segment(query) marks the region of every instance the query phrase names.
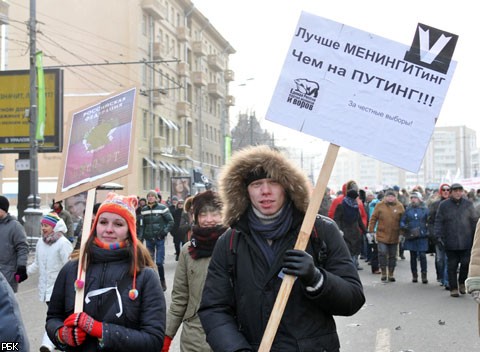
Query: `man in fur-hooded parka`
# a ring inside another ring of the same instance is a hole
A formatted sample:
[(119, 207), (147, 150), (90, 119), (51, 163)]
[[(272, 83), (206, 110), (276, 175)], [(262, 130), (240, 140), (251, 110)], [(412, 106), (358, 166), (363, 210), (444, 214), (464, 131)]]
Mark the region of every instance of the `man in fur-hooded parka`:
[[(298, 168), (277, 151), (265, 146), (247, 147), (236, 153), (222, 171), (219, 182), (219, 192), (224, 204), (224, 225), (231, 227), (217, 242), (211, 260), (203, 293), (199, 314), (208, 342), (214, 351), (256, 351), (260, 344), (282, 282), (283, 270), (288, 274), (297, 276), (270, 351), (339, 351), (340, 346), (333, 315), (349, 316), (357, 312), (365, 302), (362, 285), (347, 248), (335, 223), (328, 218), (319, 216), (315, 222), (316, 233), (324, 240), (327, 248), (327, 259), (319, 263), (311, 241), (304, 252), (293, 249), (309, 203), (309, 190), (307, 178)], [(267, 203), (275, 203), (275, 194), (281, 193), (278, 212), (267, 216), (263, 205), (258, 206), (258, 196)], [(252, 187), (260, 187), (261, 192), (252, 193)]]

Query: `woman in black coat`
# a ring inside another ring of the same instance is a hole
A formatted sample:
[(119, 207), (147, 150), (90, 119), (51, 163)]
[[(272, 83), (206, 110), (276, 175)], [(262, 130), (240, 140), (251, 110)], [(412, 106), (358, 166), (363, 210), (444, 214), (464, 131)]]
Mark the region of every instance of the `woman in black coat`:
[[(57, 278), (48, 308), (46, 328), (48, 335), (58, 348), (68, 351), (159, 351), (162, 347), (164, 335), (166, 314), (165, 300), (158, 276), (154, 269), (154, 264), (147, 250), (136, 236), (135, 208), (137, 200), (135, 196), (125, 197), (110, 193), (100, 207), (96, 216), (92, 232), (86, 241), (81, 260), (73, 259), (64, 266)], [(82, 312), (74, 313), (76, 289), (84, 287), (85, 301)], [(84, 281), (77, 277), (78, 265), (87, 272)]]

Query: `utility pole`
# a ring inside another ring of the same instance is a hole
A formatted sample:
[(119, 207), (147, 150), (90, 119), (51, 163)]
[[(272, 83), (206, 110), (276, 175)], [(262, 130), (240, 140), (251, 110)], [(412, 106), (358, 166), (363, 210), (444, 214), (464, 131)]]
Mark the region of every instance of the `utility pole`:
[(36, 140), (37, 118), (37, 87), (36, 64), (36, 0), (30, 0), (30, 15), (29, 24), (30, 46), (30, 107), (28, 115), (30, 124), (29, 129), (30, 149), (29, 153), (30, 169), (30, 194), (27, 200), (28, 207), (25, 211), (25, 229), (28, 236), (40, 237), (40, 219), (42, 215), (40, 208), (40, 198), (38, 192), (38, 141)]

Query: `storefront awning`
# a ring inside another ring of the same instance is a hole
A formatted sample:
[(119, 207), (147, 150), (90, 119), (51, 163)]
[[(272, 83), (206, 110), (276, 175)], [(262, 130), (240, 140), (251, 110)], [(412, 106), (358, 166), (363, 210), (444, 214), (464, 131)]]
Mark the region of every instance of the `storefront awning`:
[(170, 164), (170, 165), (174, 171), (178, 173), (182, 173), (182, 172), (179, 167), (178, 167), (174, 164)]
[(153, 161), (146, 157), (142, 158), (153, 168), (155, 169), (159, 169), (158, 168), (157, 164), (153, 162)]
[(166, 169), (170, 172), (174, 171), (173, 170), (171, 166), (170, 167), (169, 163), (163, 161), (159, 161), (159, 163), (163, 164)]
[(172, 121), (166, 118), (162, 117), (161, 116), (162, 121), (166, 124), (168, 128), (177, 130), (178, 131), (179, 129), (175, 122)]

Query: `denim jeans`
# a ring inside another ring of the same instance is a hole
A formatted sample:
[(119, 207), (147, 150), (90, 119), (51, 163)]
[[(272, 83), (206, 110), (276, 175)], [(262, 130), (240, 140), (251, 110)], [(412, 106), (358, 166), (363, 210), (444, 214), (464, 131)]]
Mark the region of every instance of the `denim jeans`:
[(445, 250), (443, 246), (436, 245), (436, 253), (435, 262), (437, 277), (437, 281), (439, 281), (443, 286), (447, 287), (449, 286), (447, 268), (447, 258)]
[(396, 258), (397, 256), (398, 244), (389, 244), (378, 242), (377, 246), (378, 248), (378, 256), (379, 264), (380, 268), (385, 268), (394, 269), (396, 266)]
[(153, 240), (146, 239), (146, 246), (149, 251), (152, 258), (155, 262), (157, 266), (159, 274), (161, 280), (165, 280), (164, 269), (163, 265), (165, 257), (165, 239), (151, 239)]
[(418, 273), (417, 268), (417, 257), (419, 258), (420, 264), (421, 272), (426, 274), (427, 270), (427, 265), (426, 252), (412, 251), (410, 251), (410, 265), (412, 274), (416, 274)]

